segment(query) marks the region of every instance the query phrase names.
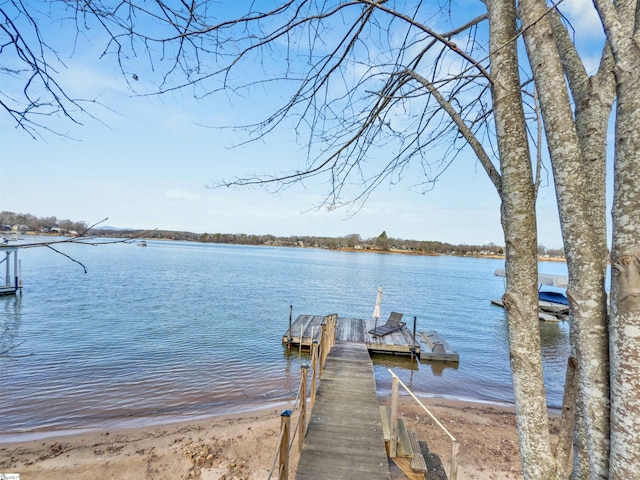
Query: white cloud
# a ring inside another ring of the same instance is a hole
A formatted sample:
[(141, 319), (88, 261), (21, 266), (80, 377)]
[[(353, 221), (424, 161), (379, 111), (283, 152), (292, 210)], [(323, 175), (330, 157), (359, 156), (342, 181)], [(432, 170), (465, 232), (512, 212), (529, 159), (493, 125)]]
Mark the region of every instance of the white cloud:
[(597, 12), (591, 0), (564, 0), (560, 5), (560, 9), (567, 17), (575, 29), (583, 34), (586, 34), (594, 38), (600, 38), (603, 34), (602, 26)]

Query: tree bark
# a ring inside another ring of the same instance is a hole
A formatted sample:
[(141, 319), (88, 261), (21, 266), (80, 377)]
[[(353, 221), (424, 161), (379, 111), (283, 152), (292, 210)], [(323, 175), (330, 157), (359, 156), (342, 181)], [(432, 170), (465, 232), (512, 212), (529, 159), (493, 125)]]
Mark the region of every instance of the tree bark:
[[(572, 341), (579, 364), (580, 406), (579, 412), (586, 436), (582, 441), (586, 450), (590, 478), (606, 478), (608, 470), (609, 446), (609, 408), (608, 355), (606, 323), (606, 296), (604, 288), (604, 265), (602, 239), (598, 240), (597, 233), (603, 230), (593, 209), (599, 209), (601, 193), (594, 192), (595, 200), (591, 200), (581, 145), (565, 83), (564, 71), (553, 35), (545, 2), (540, 0), (521, 0), (521, 16), (525, 31), (524, 39), (540, 101), (553, 172), (570, 282), (568, 292), (571, 313)], [(587, 461), (578, 450), (577, 459)], [(584, 476), (584, 466), (577, 468)]]
[(611, 354), (611, 436), (610, 479), (626, 479), (636, 477), (640, 471), (640, 437), (637, 432), (640, 421), (640, 321), (640, 181), (640, 130), (640, 65), (639, 12), (636, 0), (621, 1), (616, 4), (594, 0), (614, 55), (617, 101), (615, 135), (613, 223), (610, 342)]
[(575, 357), (570, 356), (567, 363), (566, 382), (563, 401), (563, 405), (560, 429), (556, 446), (554, 450), (555, 464), (556, 471), (554, 477), (558, 480), (564, 480), (570, 477), (571, 471), (571, 464), (570, 460), (571, 456), (572, 438), (574, 432), (576, 408), (576, 400), (579, 386), (578, 377), (578, 363)]
[(516, 35), (516, 10), (514, 1), (490, 0), (486, 2), (489, 15), (492, 89), (495, 122), (502, 176), (501, 215), (506, 247), (506, 291), (503, 299), (507, 315), (510, 357), (523, 471), (525, 479), (549, 480), (552, 470), (552, 461), (539, 333), (537, 275), (537, 242), (535, 208), (535, 189), (522, 103), (516, 45), (512, 40)]
[[(548, 15), (575, 107), (575, 122), (582, 158), (582, 170), (589, 181), (584, 193), (584, 207), (593, 232), (594, 264), (598, 264), (598, 274), (603, 285), (598, 295), (594, 289), (599, 308), (590, 303), (586, 312), (582, 307), (582, 313), (574, 318), (588, 318), (592, 327), (577, 325), (572, 329), (571, 341), (574, 352), (588, 348), (600, 353), (604, 371), (608, 360), (608, 313), (606, 307), (606, 293), (604, 285), (606, 274), (608, 254), (606, 223), (606, 143), (609, 118), (615, 93), (615, 85), (613, 75), (613, 59), (610, 47), (605, 44), (598, 71), (593, 77), (589, 77), (568, 33), (555, 10)], [(585, 414), (589, 413), (583, 398), (583, 392), (579, 392), (576, 404), (577, 420), (574, 438), (574, 470), (573, 474), (575, 478), (589, 478), (589, 457), (584, 440), (586, 436)], [(602, 385), (602, 395), (606, 395), (607, 385), (606, 371), (598, 374)], [(594, 273), (593, 283), (598, 282)]]

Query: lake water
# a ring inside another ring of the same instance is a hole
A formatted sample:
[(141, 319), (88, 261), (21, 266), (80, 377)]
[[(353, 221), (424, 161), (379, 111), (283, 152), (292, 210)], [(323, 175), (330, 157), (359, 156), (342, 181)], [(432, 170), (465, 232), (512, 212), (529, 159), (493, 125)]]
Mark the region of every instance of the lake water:
[[(492, 275), (505, 262), (494, 259), (371, 254), (297, 248), (256, 247), (149, 240), (147, 248), (124, 243), (100, 246), (62, 245), (57, 248), (88, 266), (86, 275), (78, 265), (46, 248), (20, 250), (24, 289), (22, 297), (0, 297), (0, 352), (11, 346), (14, 359), (0, 359), (0, 434), (52, 429), (61, 430), (147, 423), (222, 413), (291, 399), (297, 392), (301, 363), (308, 362), (308, 356), (282, 347), (281, 340), (288, 326), (290, 304), (295, 318), (300, 314), (326, 315), (334, 312), (344, 317), (370, 318), (379, 284), (383, 287), (382, 319), (392, 311), (403, 312), (410, 328), (415, 315), (418, 330), (438, 330), (461, 355), (457, 369), (438, 364), (418, 364), (392, 357), (374, 358), (378, 392), (388, 393), (391, 383), (388, 366), (417, 394), (500, 402), (513, 402), (504, 310), (489, 303), (503, 294), (503, 280)], [(560, 407), (569, 340), (567, 323), (541, 323), (543, 354), (549, 406)], [(565, 264), (544, 262), (540, 271), (566, 274)]]

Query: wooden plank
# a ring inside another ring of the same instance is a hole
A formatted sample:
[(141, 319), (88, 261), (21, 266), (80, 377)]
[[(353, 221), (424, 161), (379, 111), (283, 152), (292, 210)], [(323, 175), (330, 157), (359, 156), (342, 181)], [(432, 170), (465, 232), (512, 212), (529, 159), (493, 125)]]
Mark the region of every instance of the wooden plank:
[[(390, 476), (378, 407), (372, 363), (364, 343), (353, 343), (338, 341), (329, 354), (308, 427), (296, 474), (297, 480), (334, 479), (358, 480), (362, 479), (383, 480), (390, 480)], [(353, 326), (353, 322), (347, 322), (348, 329)]]
[(396, 451), (396, 455), (402, 457), (406, 457), (410, 458), (413, 456), (413, 452), (408, 433), (403, 420), (400, 417), (398, 420), (398, 443)]
[(411, 467), (413, 471), (420, 472), (426, 472), (427, 469), (424, 457), (422, 453), (420, 444), (415, 431), (413, 430), (408, 430), (408, 435), (413, 453), (413, 456), (411, 462)]
[(390, 423), (391, 425), (391, 415), (389, 406), (380, 406), (379, 409), (381, 417), (381, 421), (383, 429), (383, 437), (386, 443), (390, 440), (391, 434)]
[[(396, 455), (402, 457), (412, 457), (414, 453), (408, 432), (402, 419), (398, 419), (398, 442), (396, 451)], [(381, 421), (383, 429), (383, 437), (386, 443), (387, 442), (391, 441), (391, 430), (390, 426), (391, 422), (391, 407), (387, 406), (380, 406), (379, 410), (381, 417)]]

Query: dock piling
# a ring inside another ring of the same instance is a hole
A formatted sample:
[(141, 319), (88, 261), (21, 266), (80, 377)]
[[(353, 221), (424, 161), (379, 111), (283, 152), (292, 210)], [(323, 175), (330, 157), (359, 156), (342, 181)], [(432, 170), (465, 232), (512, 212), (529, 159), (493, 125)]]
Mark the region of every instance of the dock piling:
[(287, 335), (287, 347), (290, 348), (291, 344), (291, 337), (292, 317), (292, 305), (290, 305), (289, 325), (289, 327)]
[(392, 379), (392, 394), (391, 417), (391, 422), (390, 429), (391, 431), (389, 443), (389, 457), (395, 458), (397, 454), (398, 432), (398, 414), (399, 392), (399, 379), (395, 375)]
[(416, 335), (416, 330), (417, 318), (415, 315), (413, 318), (413, 329), (412, 333), (413, 345), (411, 351), (411, 359), (413, 360), (415, 357), (417, 344)]
[(314, 340), (312, 346), (312, 363), (311, 367), (312, 371), (311, 390), (310, 408), (313, 408), (315, 401), (317, 389), (317, 373), (318, 369), (317, 366), (319, 350), (319, 342), (316, 340)]
[(307, 384), (309, 365), (301, 365), (301, 373), (300, 396), (300, 415), (299, 419), (298, 442), (298, 448), (301, 452), (304, 444), (304, 438), (306, 433), (307, 405)]
[(281, 414), (281, 437), (279, 455), (279, 480), (288, 480), (289, 466), (289, 442), (291, 419), (291, 410), (284, 410)]

